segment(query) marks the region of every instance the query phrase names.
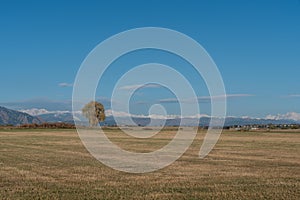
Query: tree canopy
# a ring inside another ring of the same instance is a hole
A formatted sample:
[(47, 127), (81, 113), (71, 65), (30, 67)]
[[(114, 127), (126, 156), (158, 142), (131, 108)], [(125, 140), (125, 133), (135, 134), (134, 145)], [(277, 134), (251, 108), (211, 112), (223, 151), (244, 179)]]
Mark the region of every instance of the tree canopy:
[(96, 101), (91, 101), (82, 108), (82, 113), (89, 121), (89, 125), (92, 126), (97, 126), (99, 123), (100, 122), (104, 121), (106, 116), (105, 115), (105, 111), (104, 106), (100, 103)]

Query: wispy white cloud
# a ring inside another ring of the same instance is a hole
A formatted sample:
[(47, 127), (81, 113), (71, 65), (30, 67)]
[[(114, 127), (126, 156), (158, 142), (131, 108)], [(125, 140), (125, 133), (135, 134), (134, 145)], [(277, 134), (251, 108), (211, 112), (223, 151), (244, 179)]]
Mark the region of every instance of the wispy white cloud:
[(221, 100), (227, 98), (227, 99), (232, 98), (247, 97), (251, 97), (256, 95), (248, 94), (225, 94), (227, 95), (210, 96), (202, 96), (195, 98), (188, 99), (184, 99), (180, 100), (175, 98), (171, 98), (163, 99), (159, 100), (159, 103), (179, 103), (177, 102), (186, 103), (190, 103), (203, 102), (207, 102), (211, 100)]
[(162, 103), (179, 103), (180, 102), (179, 99), (175, 98), (167, 98), (165, 99), (161, 99), (157, 102)]
[(292, 97), (290, 98), (296, 97), (300, 97), (300, 94), (293, 94), (291, 95), (286, 96), (288, 97)]
[(151, 104), (150, 100), (149, 102), (147, 101), (136, 101), (135, 104), (138, 105), (142, 105)]
[(61, 82), (63, 83), (59, 83), (58, 86), (61, 87), (73, 87), (73, 84), (71, 83)]
[(250, 94), (226, 94), (224, 95), (210, 96), (206, 96), (198, 97), (198, 100), (204, 100), (219, 99), (223, 99), (228, 98), (226, 99), (232, 98), (247, 97), (251, 97), (256, 95)]
[(136, 85), (128, 85), (120, 87), (118, 88), (121, 90), (135, 90), (141, 88), (158, 88), (163, 87), (163, 86), (156, 84), (138, 84)]

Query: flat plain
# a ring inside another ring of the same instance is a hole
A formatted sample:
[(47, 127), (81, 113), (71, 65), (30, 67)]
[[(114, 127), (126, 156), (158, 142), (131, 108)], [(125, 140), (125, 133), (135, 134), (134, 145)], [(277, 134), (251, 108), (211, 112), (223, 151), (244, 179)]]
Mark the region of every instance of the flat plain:
[[(269, 132), (265, 131), (247, 132), (223, 131), (219, 141), (211, 153), (204, 159), (198, 159), (198, 153), (206, 131), (200, 131), (193, 143), (184, 155), (178, 160), (166, 168), (151, 173), (141, 174), (130, 174), (114, 170), (104, 165), (90, 155), (81, 142), (75, 130), (20, 130), (16, 129), (8, 130), (2, 129), (0, 133), (0, 199), (300, 199), (300, 131)], [(145, 139), (137, 139), (124, 134), (117, 129), (106, 129), (106, 134), (114, 143), (127, 150), (138, 152), (149, 152), (160, 148), (168, 143), (177, 131), (173, 129), (166, 129), (151, 138)]]

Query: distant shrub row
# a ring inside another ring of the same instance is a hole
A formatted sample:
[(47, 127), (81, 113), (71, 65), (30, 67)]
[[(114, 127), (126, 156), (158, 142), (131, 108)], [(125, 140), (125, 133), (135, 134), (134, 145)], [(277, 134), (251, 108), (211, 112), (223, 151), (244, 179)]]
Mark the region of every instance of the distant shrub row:
[(58, 122), (60, 123), (50, 123), (34, 124), (24, 124), (17, 127), (20, 128), (27, 128), (32, 129), (36, 128), (55, 129), (74, 129), (76, 128), (74, 124), (64, 123)]

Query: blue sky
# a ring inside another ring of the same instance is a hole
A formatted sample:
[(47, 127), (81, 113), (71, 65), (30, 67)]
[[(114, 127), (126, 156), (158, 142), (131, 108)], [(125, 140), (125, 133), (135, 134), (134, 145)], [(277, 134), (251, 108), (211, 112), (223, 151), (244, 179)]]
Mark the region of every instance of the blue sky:
[[(300, 2), (296, 0), (284, 1), (224, 1), (176, 1), (171, 1), (20, 1), (0, 1), (0, 47), (1, 91), (0, 102), (20, 102), (35, 99), (46, 99), (50, 101), (70, 101), (72, 96), (72, 86), (77, 72), (82, 62), (91, 50), (102, 41), (115, 34), (129, 29), (141, 27), (164, 27), (179, 31), (193, 38), (203, 46), (215, 61), (222, 75), (228, 96), (228, 115), (260, 117), (270, 114), (293, 112), (300, 112), (300, 89), (299, 85), (300, 65)], [(183, 62), (169, 55), (159, 55), (159, 52), (144, 52), (128, 57), (126, 62), (121, 60), (114, 62), (115, 68), (111, 69), (112, 78), (106, 80), (106, 87), (100, 87), (97, 95), (108, 98), (115, 80), (123, 73), (117, 68), (124, 63), (129, 67), (133, 65), (151, 61), (149, 58), (155, 57), (155, 62), (166, 62), (170, 65), (178, 65)], [(162, 90), (152, 91), (156, 88), (143, 88), (145, 95), (136, 95), (133, 99), (133, 113), (144, 113), (147, 107), (142, 102), (153, 100), (158, 101), (162, 98), (171, 98), (172, 94), (165, 91), (162, 97)], [(200, 86), (198, 96), (208, 96), (204, 86)], [(199, 103), (207, 113), (210, 106), (206, 103)], [(166, 105), (170, 110), (175, 109), (174, 104)], [(193, 73), (186, 70), (187, 76)]]

